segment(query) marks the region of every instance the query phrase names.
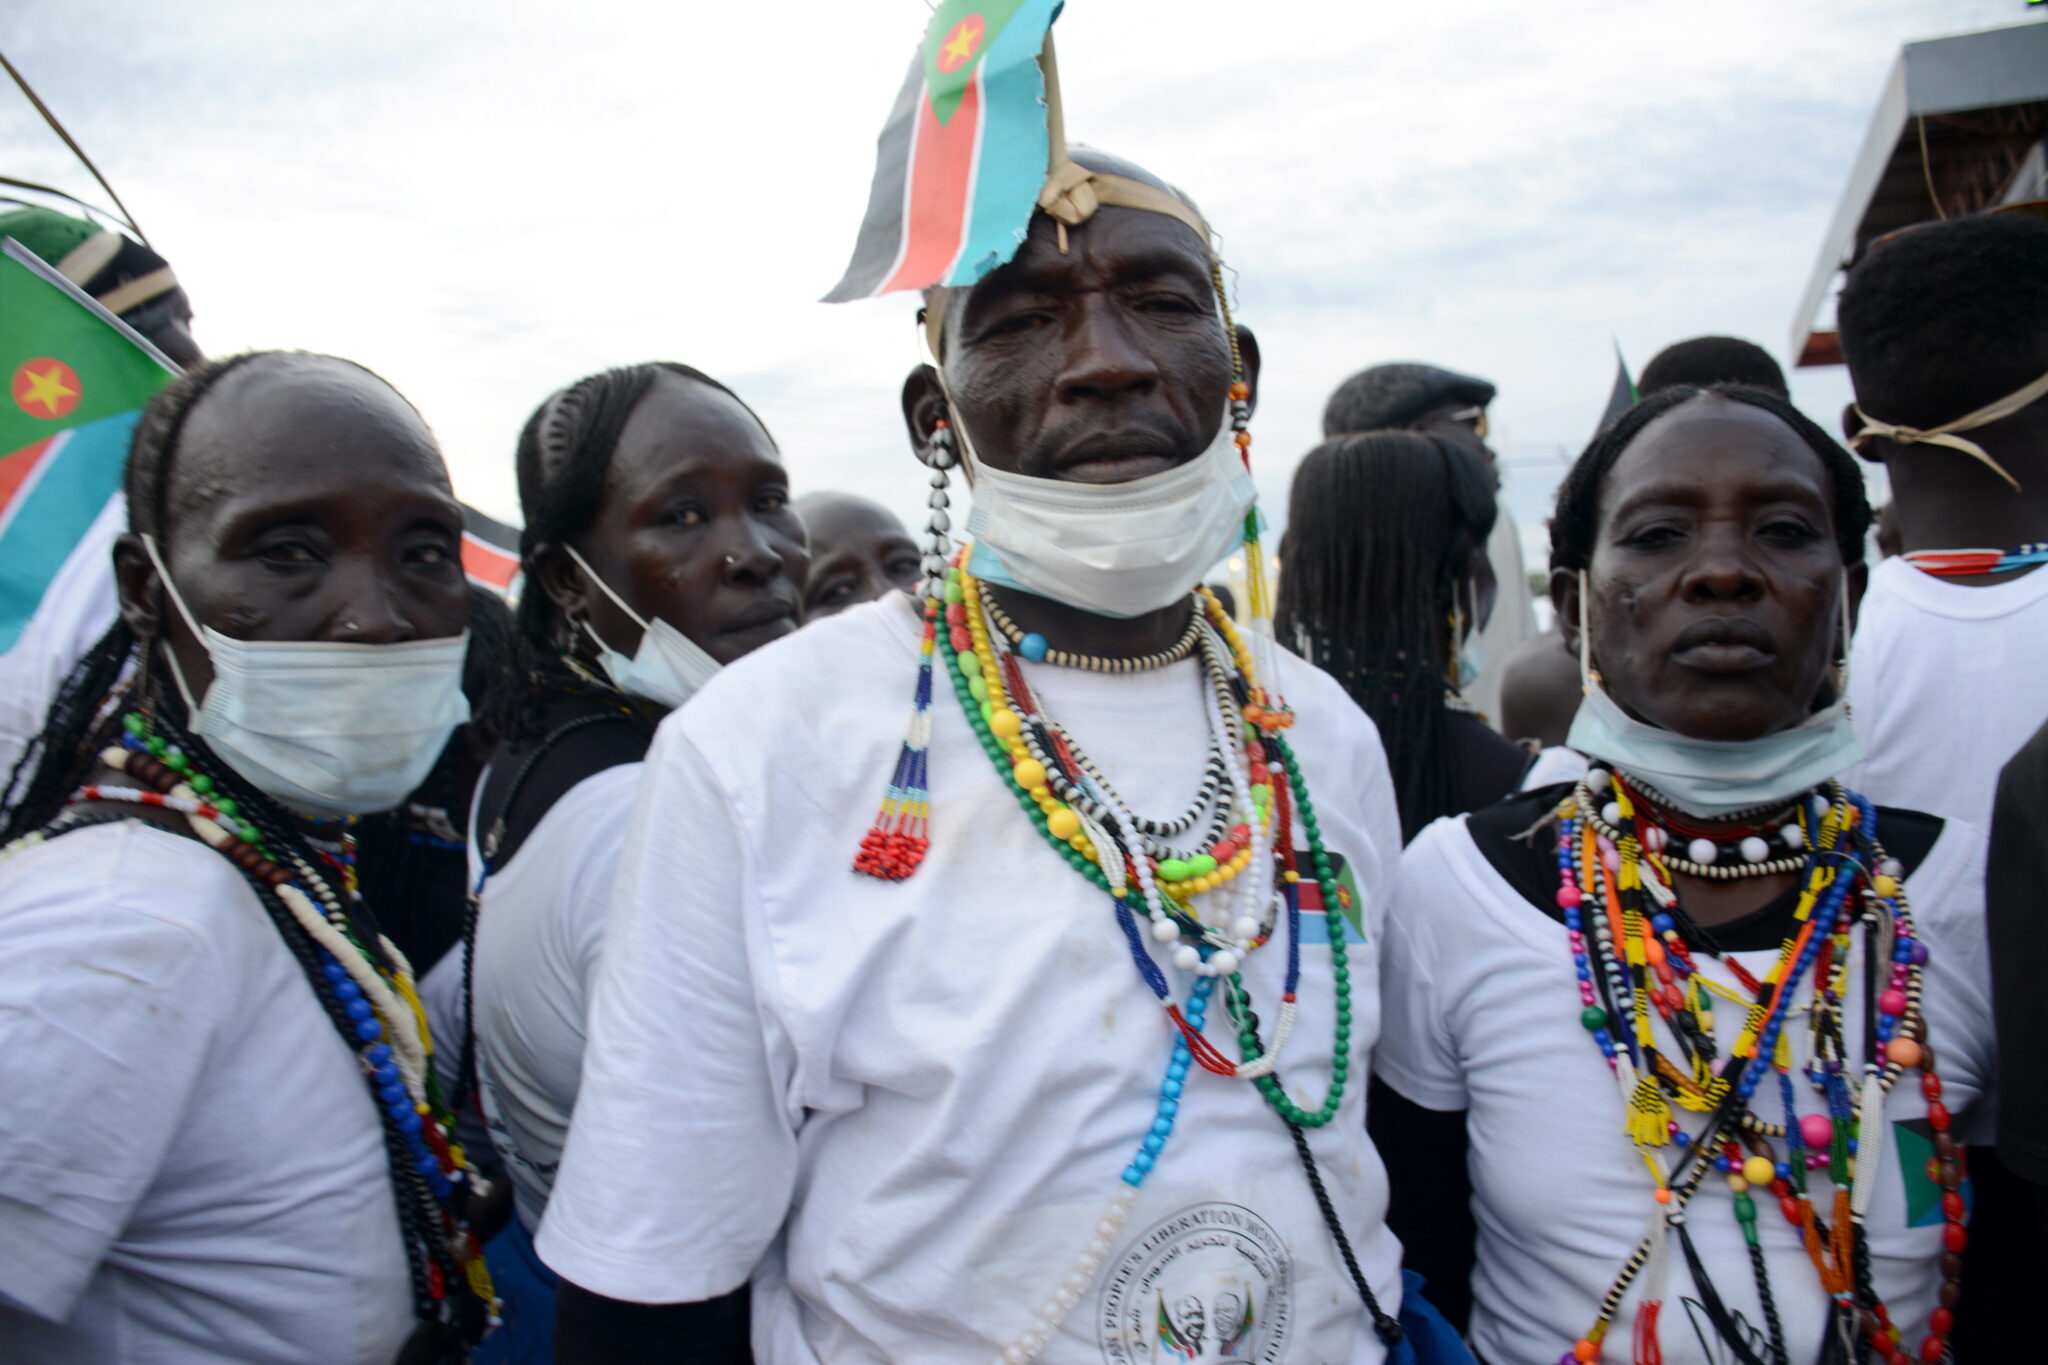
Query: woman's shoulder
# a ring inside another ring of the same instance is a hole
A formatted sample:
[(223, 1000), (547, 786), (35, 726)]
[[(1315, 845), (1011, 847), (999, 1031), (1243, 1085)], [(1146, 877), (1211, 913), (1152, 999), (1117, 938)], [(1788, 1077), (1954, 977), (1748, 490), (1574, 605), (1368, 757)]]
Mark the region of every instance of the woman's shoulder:
[(96, 942), (149, 943), (155, 966), (168, 974), (181, 959), (232, 958), (235, 945), (272, 930), (245, 878), (229, 861), (200, 842), (137, 819), (119, 819), (44, 837), (0, 861), (0, 934), (10, 956), (30, 952), (37, 943), (82, 959)]

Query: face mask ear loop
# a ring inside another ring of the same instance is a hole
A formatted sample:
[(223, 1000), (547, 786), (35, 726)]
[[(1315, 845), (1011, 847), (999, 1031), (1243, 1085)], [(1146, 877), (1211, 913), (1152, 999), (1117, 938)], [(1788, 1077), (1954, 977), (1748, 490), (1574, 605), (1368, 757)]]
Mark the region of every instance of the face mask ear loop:
[[(157, 573), (166, 593), (187, 625), (195, 640), (211, 654), (204, 634), (184, 602), (162, 560), (152, 535), (145, 533), (140, 537), (146, 553)], [(174, 649), (166, 643), (164, 654), (173, 675), (174, 682), (195, 726), (201, 709), (194, 698), (184, 678)]]
[(1836, 663), (1838, 697), (1846, 711), (1848, 707), (1849, 685), (1849, 661), (1852, 644), (1853, 625), (1850, 601), (1850, 581), (1845, 567), (1841, 574), (1838, 607), (1840, 635), (1840, 651)]
[(1577, 570), (1579, 593), (1578, 611), (1579, 643), (1579, 656), (1582, 686), (1582, 691), (1589, 691), (1598, 684), (1595, 680), (1590, 662), (1589, 615), (1589, 578), (1585, 569)]
[[(564, 542), (562, 548), (591, 582), (620, 610), (639, 626), (643, 633), (649, 629), (649, 622), (627, 605), (602, 577), (595, 572), (572, 546)], [(586, 619), (578, 622), (601, 647), (609, 648), (596, 634)]]

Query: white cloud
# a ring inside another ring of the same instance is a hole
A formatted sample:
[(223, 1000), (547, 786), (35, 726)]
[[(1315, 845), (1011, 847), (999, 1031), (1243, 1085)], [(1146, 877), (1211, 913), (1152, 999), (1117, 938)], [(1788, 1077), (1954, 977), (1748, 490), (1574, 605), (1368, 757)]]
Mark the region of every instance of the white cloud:
[[(692, 362), (735, 384), (776, 430), (801, 487), (859, 486), (914, 518), (923, 489), (904, 448), (895, 392), (916, 355), (906, 299), (831, 307), (812, 302), (838, 275), (862, 212), (876, 134), (926, 13), (919, 0), (788, 0), (780, 4), (277, 4), (74, 1), (0, 19), (0, 42), (103, 165), (189, 285), (210, 350), (279, 345), (338, 351), (384, 372), (435, 421), (464, 495), (498, 516), (517, 516), (510, 453), (524, 416), (554, 387), (603, 364), (661, 356)], [(1888, 65), (1902, 40), (2023, 19), (2010, 0), (1956, 0), (1935, 10), (1908, 0), (1744, 0), (1360, 5), (1333, 0), (1072, 0), (1058, 30), (1072, 134), (1139, 159), (1187, 187), (1219, 227), (1268, 366), (1257, 430), (1263, 489), (1276, 511), (1294, 460), (1314, 442), (1323, 395), (1349, 371), (1385, 358), (1422, 357), (1493, 378), (1498, 443), (1529, 471), (1514, 487), (1527, 521), (1555, 453), (1582, 445), (1611, 382), (1611, 338), (1639, 365), (1667, 341), (1708, 331), (1749, 335), (1782, 356), (1793, 309)], [(88, 191), (87, 179), (24, 106), (4, 104), (0, 126), (12, 173)], [(1838, 372), (1802, 373), (1796, 395), (1827, 426), (1848, 394)]]

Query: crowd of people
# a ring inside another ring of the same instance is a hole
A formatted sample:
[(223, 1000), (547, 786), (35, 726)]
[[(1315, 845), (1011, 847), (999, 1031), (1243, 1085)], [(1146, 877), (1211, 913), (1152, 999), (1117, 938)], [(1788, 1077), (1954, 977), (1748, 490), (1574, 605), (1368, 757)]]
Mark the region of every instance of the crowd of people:
[[(635, 363), (567, 382), (532, 410), (512, 457), (523, 518), (514, 602), (465, 578), (462, 511), (428, 422), (382, 378), (343, 358), (280, 350), (202, 358), (182, 289), (147, 247), (41, 207), (0, 223), (183, 366), (136, 427), (122, 493), (51, 590), (55, 620), (0, 660), (0, 1357), (27, 1362), (1197, 1362), (1781, 1365), (2028, 1358), (2032, 1288), (2048, 1264), (2048, 573), (2048, 221), (2009, 212), (1933, 222), (1875, 245), (1847, 276), (1838, 316), (1856, 401), (1831, 436), (1753, 344), (1709, 336), (1669, 347), (1569, 469), (1551, 517), (1545, 632), (1486, 437), (1493, 383), (1429, 363), (1376, 364), (1340, 385), (1296, 471), (1272, 582), (1248, 472), (1261, 363), (1194, 202), (1148, 169), (1076, 147), (1009, 264), (924, 297), (929, 358), (903, 385), (907, 447), (931, 511), (920, 540), (869, 496), (812, 489), (741, 394), (685, 363)], [(1875, 563), (1862, 457), (1887, 468), (1896, 551)], [(1203, 584), (1234, 553), (1246, 567), (1234, 595)]]

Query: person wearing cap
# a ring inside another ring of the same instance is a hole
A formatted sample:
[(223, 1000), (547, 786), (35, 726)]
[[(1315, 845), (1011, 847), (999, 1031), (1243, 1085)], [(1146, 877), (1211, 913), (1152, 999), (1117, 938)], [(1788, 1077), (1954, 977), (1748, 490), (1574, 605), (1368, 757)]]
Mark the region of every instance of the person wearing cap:
[[(1233, 550), (1259, 562), (1254, 487), (1245, 464), (1260, 364), (1253, 334), (1231, 322), (1208, 226), (1186, 197), (1128, 161), (1068, 146), (1040, 125), (1052, 153), (1026, 170), (1044, 189), (1000, 227), (1014, 257), (962, 282), (918, 278), (931, 357), (903, 386), (909, 443), (934, 485), (920, 598), (886, 592), (732, 664), (662, 725), (650, 750), (616, 880), (577, 1107), (536, 1248), (562, 1277), (556, 1357), (564, 1363), (745, 1359), (750, 1283), (753, 1357), (785, 1364), (979, 1360), (1084, 1365), (1175, 1357), (1378, 1365), (1404, 1334), (1399, 1248), (1386, 1230), (1384, 1171), (1364, 1133), (1364, 1081), (1376, 1032), (1379, 919), (1401, 843), (1387, 763), (1372, 724), (1333, 679), (1272, 645), (1268, 586), (1255, 574), (1243, 631), (1198, 586)], [(951, 470), (968, 476), (970, 545), (947, 554)], [(989, 107), (1020, 67), (1041, 121), (1058, 108), (1048, 59), (1043, 103), (1028, 65), (996, 71)], [(963, 24), (939, 54), (972, 48), (981, 31)], [(904, 257), (885, 239), (878, 273)]]
[[(1491, 472), (1496, 490), (1500, 487), (1498, 456), (1487, 443), (1487, 411), (1497, 392), (1489, 381), (1426, 363), (1394, 361), (1357, 372), (1337, 387), (1324, 407), (1323, 426), (1325, 438), (1382, 429), (1406, 429), (1440, 437), (1480, 457)], [(1510, 656), (1537, 628), (1524, 564), (1519, 529), (1505, 505), (1501, 507), (1486, 546), (1483, 623), (1465, 649), (1478, 657), (1478, 672), (1463, 696), (1478, 713), (1499, 727), (1503, 667)]]
[(203, 358), (191, 331), (192, 306), (170, 265), (153, 248), (120, 232), (45, 207), (23, 206), (0, 214), (0, 238), (12, 237), (140, 334), (180, 368), (187, 368)]

